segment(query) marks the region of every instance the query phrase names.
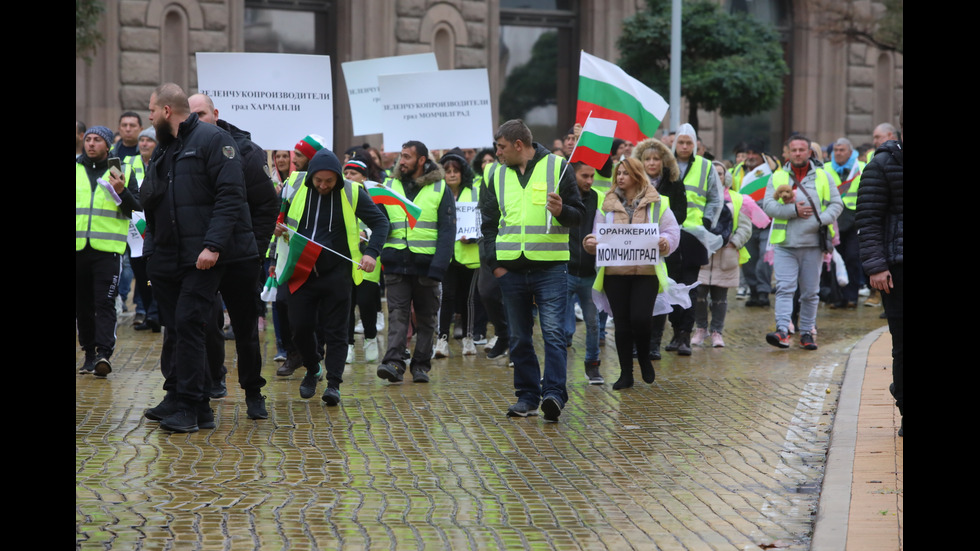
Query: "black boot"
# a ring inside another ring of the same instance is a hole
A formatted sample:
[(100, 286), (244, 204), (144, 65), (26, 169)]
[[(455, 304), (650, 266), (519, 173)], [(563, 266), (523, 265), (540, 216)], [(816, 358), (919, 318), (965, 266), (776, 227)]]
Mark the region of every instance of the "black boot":
[(613, 385), (613, 390), (619, 390), (629, 388), (633, 386), (634, 382), (632, 370), (632, 366), (630, 366), (629, 370), (623, 369), (620, 377)]
[(676, 349), (679, 356), (692, 356), (692, 351), (690, 343), (691, 339), (691, 335), (690, 331), (682, 331), (677, 334), (678, 345)]

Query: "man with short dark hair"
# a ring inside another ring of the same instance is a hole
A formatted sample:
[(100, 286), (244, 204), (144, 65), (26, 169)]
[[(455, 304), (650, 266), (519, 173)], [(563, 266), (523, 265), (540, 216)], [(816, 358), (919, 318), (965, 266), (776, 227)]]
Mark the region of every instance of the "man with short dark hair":
[(596, 213), (605, 196), (592, 188), (597, 170), (583, 162), (573, 162), (569, 167), (574, 173), (584, 207), (584, 212), (579, 223), (569, 229), (569, 243), (570, 259), (568, 263), (568, 284), (565, 319), (566, 342), (570, 343), (575, 331), (576, 320), (574, 310), (575, 297), (578, 298), (586, 328), (586, 349), (584, 361), (585, 374), (591, 384), (601, 384), (605, 381), (600, 372), (599, 345), (599, 320), (596, 307), (592, 298), (592, 288), (596, 278), (596, 260), (594, 254), (590, 254), (583, 248), (583, 238), (592, 232)]
[(180, 433), (215, 427), (214, 415), (209, 405), (209, 376), (205, 346), (205, 328), (210, 318), (215, 295), (226, 270), (246, 270), (253, 273), (257, 251), (249, 215), (240, 153), (231, 135), (215, 126), (201, 123), (196, 114), (191, 113), (186, 94), (177, 84), (167, 83), (156, 88), (149, 100), (150, 120), (156, 129), (159, 145), (153, 155), (142, 191), (146, 201), (147, 237), (145, 244), (149, 274), (166, 331), (160, 362), (167, 394), (163, 402), (145, 413), (146, 418), (159, 421), (164, 429)]
[[(455, 201), (445, 182), (443, 168), (429, 158), (429, 151), (423, 143), (414, 140), (403, 144), (399, 162), (385, 185), (416, 204), (421, 210), (417, 222), (412, 226), (404, 209), (394, 205), (384, 205), (390, 224), (387, 240), (382, 251), (389, 318), (387, 350), (377, 370), (378, 377), (393, 383), (401, 382), (407, 366), (416, 383), (429, 383), (433, 343), (440, 304), (440, 287), (453, 255), (456, 230)], [(405, 351), (408, 326), (413, 306), (416, 318), (415, 347), (410, 366), (406, 365)]]
[(99, 377), (105, 377), (112, 371), (110, 359), (114, 350), (116, 317), (115, 302), (118, 286), (120, 259), (126, 248), (131, 212), (140, 209), (138, 184), (124, 164), (121, 175), (113, 174), (107, 163), (113, 133), (105, 126), (95, 126), (84, 132), (84, 151), (76, 160), (76, 256), (75, 284), (76, 320), (79, 343), (85, 353), (85, 360), (78, 372), (82, 374), (93, 373)]
[[(749, 295), (744, 306), (751, 307), (769, 307), (772, 288), (772, 266), (763, 260), (767, 245), (768, 227), (760, 228), (752, 224), (752, 235), (746, 243), (745, 248), (750, 254), (749, 260), (741, 266), (744, 282), (749, 288)], [(755, 178), (763, 178), (767, 171), (778, 168), (777, 161), (764, 153), (762, 143), (757, 140), (750, 140), (745, 147), (745, 160), (732, 168), (732, 190), (742, 192), (743, 180), (747, 175), (751, 175)], [(751, 174), (758, 169), (758, 174)]]
[(817, 350), (815, 335), (820, 273), (823, 255), (830, 245), (824, 240), (823, 230), (833, 237), (832, 223), (839, 215), (843, 206), (832, 176), (821, 166), (811, 160), (810, 142), (803, 136), (797, 135), (790, 138), (787, 143), (790, 161), (772, 175), (768, 184), (762, 206), (767, 215), (773, 218), (770, 241), (774, 246), (774, 271), (776, 282), (776, 301), (775, 308), (776, 330), (766, 335), (768, 344), (781, 348), (790, 348), (789, 330), (795, 292), (800, 289), (800, 313), (799, 317), (800, 347), (809, 350)]
[(142, 120), (138, 113), (131, 111), (126, 111), (120, 116), (119, 123), (119, 131), (120, 140), (116, 142), (112, 148), (110, 156), (115, 157), (119, 157), (123, 163), (129, 164), (133, 158), (139, 155), (138, 144), (138, 136), (142, 129)]
[(242, 156), (246, 194), (253, 231), (260, 256), (251, 273), (246, 269), (228, 270), (221, 281), (219, 300), (215, 301), (215, 320), (208, 327), (208, 356), (211, 373), (211, 398), (219, 398), (227, 394), (225, 379), (227, 371), (224, 365), (224, 337), (221, 330), (223, 320), (221, 301), (227, 309), (235, 337), (238, 356), (239, 384), (246, 394), (247, 414), (250, 419), (263, 419), (268, 417), (260, 389), (266, 384), (261, 375), (261, 357), (258, 332), (258, 316), (261, 308), (260, 289), (264, 280), (261, 260), (268, 248), (280, 207), (268, 169), (264, 150), (250, 139), (250, 134), (221, 119), (211, 99), (206, 94), (194, 94), (188, 98), (190, 110), (198, 115), (200, 121), (215, 125), (229, 133), (235, 141)]
[[(485, 179), (479, 202), (482, 219), (481, 229), (483, 236), (481, 257), (498, 279), (507, 313), (510, 333), (510, 355), (514, 365), (514, 382), (518, 401), (508, 409), (507, 416), (522, 417), (537, 415), (540, 404), (547, 422), (557, 422), (568, 399), (566, 388), (566, 369), (567, 353), (563, 326), (567, 289), (567, 265), (569, 258), (568, 230), (581, 221), (584, 208), (573, 173), (563, 171), (567, 162), (533, 141), (530, 131), (522, 120), (510, 120), (501, 125), (494, 136), (500, 165)], [(538, 310), (545, 351), (544, 378), (532, 342), (532, 315), (535, 304)]]

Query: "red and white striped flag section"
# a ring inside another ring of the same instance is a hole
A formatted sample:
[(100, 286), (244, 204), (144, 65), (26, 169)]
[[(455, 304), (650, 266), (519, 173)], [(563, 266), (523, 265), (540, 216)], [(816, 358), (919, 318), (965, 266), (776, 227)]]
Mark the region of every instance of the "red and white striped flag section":
[(609, 157), (618, 122), (610, 119), (604, 119), (589, 117), (585, 123), (578, 141), (568, 162), (583, 162), (598, 170), (602, 168)]
[(616, 120), (618, 124), (615, 137), (637, 143), (643, 139), (652, 136), (659, 127), (668, 109), (668, 104), (661, 96), (614, 64), (583, 52), (580, 61), (580, 75), (576, 121), (585, 121), (590, 111), (599, 118)]

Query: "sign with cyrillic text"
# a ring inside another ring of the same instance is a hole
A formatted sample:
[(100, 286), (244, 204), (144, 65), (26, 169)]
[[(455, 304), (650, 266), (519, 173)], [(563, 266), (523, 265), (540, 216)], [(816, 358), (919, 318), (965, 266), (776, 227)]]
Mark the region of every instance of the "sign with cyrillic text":
[(383, 113), (380, 96), (379, 76), (384, 75), (439, 71), (434, 52), (418, 54), (371, 59), (341, 63), (348, 92), (354, 135), (365, 135), (383, 132), (382, 117)]
[(380, 76), (379, 80), (383, 113), (383, 138), (385, 150), (398, 151), (402, 144), (412, 140), (422, 141), (429, 149), (478, 148), (492, 142), (493, 128), (488, 77), (486, 69), (457, 70)]
[(624, 266), (653, 265), (660, 263), (659, 252), (659, 225), (654, 223), (638, 224), (611, 224), (601, 223), (596, 225), (596, 266)]
[(456, 235), (456, 240), (467, 239), (476, 239), (482, 236), (480, 228), (481, 219), (480, 212), (477, 208), (477, 202), (458, 202), (456, 205), (457, 230)]
[(196, 54), (199, 92), (209, 95), (219, 112), (219, 118), (251, 133), (252, 140), (267, 150), (292, 150), (298, 141), (309, 134), (318, 134), (326, 139), (326, 146), (332, 148), (333, 140), (333, 107), (330, 56), (290, 54), (201, 52)]

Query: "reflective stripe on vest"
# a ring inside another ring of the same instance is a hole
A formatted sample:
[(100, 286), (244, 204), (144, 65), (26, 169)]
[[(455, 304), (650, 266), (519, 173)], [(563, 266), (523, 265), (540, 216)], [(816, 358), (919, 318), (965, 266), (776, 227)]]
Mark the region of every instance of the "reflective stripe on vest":
[[(857, 166), (857, 173), (844, 193), (841, 193), (841, 198), (845, 207), (851, 210), (856, 210), (856, 205), (861, 176), (865, 168), (866, 163), (855, 161)], [(843, 183), (839, 174), (833, 170), (831, 162), (826, 162), (824, 167), (834, 178), (836, 186), (840, 189)], [(856, 171), (852, 170), (848, 171), (848, 176)]]
[[(412, 201), (421, 209), (421, 211), (414, 228), (410, 227), (406, 213), (400, 206), (384, 205), (388, 212), (390, 223), (389, 235), (384, 248), (403, 249), (408, 247), (411, 252), (419, 254), (435, 255), (438, 232), (438, 210), (447, 186), (442, 179), (438, 183), (424, 185)], [(407, 197), (401, 181), (396, 179), (388, 179), (384, 185), (400, 194)]]
[(126, 158), (131, 160), (128, 164), (133, 176), (136, 178), (138, 187), (141, 186), (145, 176), (145, 169), (141, 156), (138, 155), (129, 157)]
[(707, 188), (711, 167), (710, 162), (699, 156), (692, 156), (690, 163), (690, 167), (684, 179), (684, 187), (688, 202), (687, 216), (682, 226), (691, 228), (703, 226), (703, 215), (707, 200)]
[[(670, 199), (665, 196), (660, 196), (660, 201), (648, 204), (648, 222), (657, 219), (658, 226), (665, 211), (669, 210)], [(660, 262), (655, 267), (660, 292), (669, 287), (668, 273), (666, 264), (661, 257)], [(593, 286), (593, 289), (599, 292), (604, 292), (604, 276), (605, 268), (604, 266), (597, 269), (597, 276)], [(603, 213), (606, 223), (612, 224), (614, 219), (614, 213)]]
[[(454, 256), (457, 262), (469, 268), (476, 268), (480, 266), (479, 253), (479, 248), (477, 243), (465, 244), (457, 240), (454, 245)], [(479, 189), (475, 184), (469, 188), (470, 197), (464, 199), (463, 195), (468, 191), (465, 189), (461, 189), (459, 202), (478, 202), (479, 198)], [(479, 223), (479, 210), (477, 215)]]
[[(130, 221), (130, 217), (123, 214), (101, 185), (97, 185), (93, 191), (85, 167), (76, 162), (76, 204), (75, 208), (76, 230), (76, 251), (84, 249), (87, 241), (94, 250), (121, 254), (125, 252)], [(128, 178), (131, 173), (128, 165), (124, 165), (124, 181), (128, 183)], [(109, 171), (107, 170), (101, 179), (109, 181)]]
[[(297, 193), (300, 189), (305, 181), (306, 171), (294, 171), (283, 186), (283, 195), (284, 201), (292, 203)], [(292, 228), (298, 227), (299, 223), (299, 219), (294, 219), (289, 216), (293, 211), (291, 207), (286, 216), (286, 225)], [(301, 209), (298, 214), (303, 214)]]
[[(350, 250), (351, 257), (354, 261), (351, 268), (354, 285), (360, 284), (364, 274), (358, 267), (362, 256), (359, 246), (360, 240), (357, 219), (355, 214), (359, 195), (354, 183), (344, 179), (344, 191), (341, 195), (342, 201), (342, 211), (348, 246)], [(297, 232), (299, 223), (305, 210), (310, 188), (304, 185), (298, 188), (291, 201), (287, 215), (287, 221), (286, 225)], [(320, 254), (334, 254), (325, 251)], [(295, 225), (290, 221), (296, 220)]]
[[(817, 173), (815, 185), (820, 203), (820, 209), (822, 213), (830, 203), (830, 184), (831, 178), (826, 170), (819, 167), (815, 169)], [(782, 243), (786, 237), (786, 231), (788, 223), (787, 219), (774, 218), (772, 222), (772, 228), (770, 236), (770, 242), (774, 244)], [(781, 168), (772, 174), (772, 185), (774, 190), (781, 185), (785, 184), (789, 185), (790, 178), (788, 172)], [(833, 224), (829, 225), (830, 237), (836, 236)], [(799, 199), (806, 200), (805, 195)]]
[(516, 171), (500, 164), (496, 175), (495, 190), (501, 214), (496, 242), (497, 260), (517, 260), (522, 254), (530, 261), (568, 261), (570, 257), (568, 246), (568, 228), (561, 226), (556, 217), (551, 217), (551, 225), (548, 227), (547, 194), (557, 191), (561, 167), (558, 156), (548, 154), (544, 163), (542, 158), (535, 164), (526, 187), (520, 185)]

